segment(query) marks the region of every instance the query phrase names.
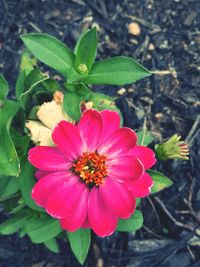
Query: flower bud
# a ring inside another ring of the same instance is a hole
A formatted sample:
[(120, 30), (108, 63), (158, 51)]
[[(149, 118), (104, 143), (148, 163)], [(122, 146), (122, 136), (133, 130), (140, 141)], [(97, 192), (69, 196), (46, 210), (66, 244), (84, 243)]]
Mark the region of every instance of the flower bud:
[(88, 69), (86, 65), (87, 64), (80, 64), (78, 67), (78, 72), (81, 74), (88, 74)]
[(181, 139), (181, 136), (179, 136), (176, 134), (174, 134), (171, 138), (162, 144), (157, 144), (155, 147), (156, 157), (161, 160), (176, 159), (188, 160), (189, 150), (188, 145), (179, 139)]

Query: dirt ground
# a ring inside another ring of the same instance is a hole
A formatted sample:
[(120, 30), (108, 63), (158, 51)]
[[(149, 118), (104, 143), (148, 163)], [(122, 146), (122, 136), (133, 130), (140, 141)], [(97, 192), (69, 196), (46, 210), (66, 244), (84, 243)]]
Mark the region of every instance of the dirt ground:
[[(52, 34), (67, 44), (72, 48), (83, 29), (94, 26), (98, 29), (99, 42), (98, 51), (98, 59), (118, 55), (125, 55), (134, 57), (146, 67), (156, 73), (152, 76), (134, 84), (124, 87), (101, 86), (94, 89), (118, 97), (117, 104), (124, 116), (125, 125), (135, 129), (141, 128), (146, 116), (148, 129), (153, 133), (156, 141), (161, 141), (175, 133), (179, 134), (188, 142), (191, 151), (190, 160), (186, 162), (169, 162), (157, 164), (156, 168), (164, 173), (174, 181), (174, 185), (164, 191), (143, 200), (141, 206), (145, 219), (143, 228), (136, 233), (124, 234), (116, 233), (110, 237), (103, 239), (93, 237), (94, 243), (84, 266), (91, 267), (152, 267), (200, 267), (200, 163), (200, 92), (199, 88), (200, 80), (200, 0), (192, 0), (84, 0), (0, 0), (0, 70), (10, 83), (10, 94), (12, 98), (18, 71), (19, 60), (23, 45), (19, 37), (22, 33), (39, 32)], [(0, 267), (73, 267), (80, 266), (70, 251), (68, 245), (60, 242), (61, 253), (57, 255), (50, 252), (44, 247), (40, 245), (32, 245), (27, 238), (19, 239), (18, 234), (8, 237), (0, 236)], [(131, 34), (128, 29), (131, 22), (136, 22), (139, 27), (138, 35)]]

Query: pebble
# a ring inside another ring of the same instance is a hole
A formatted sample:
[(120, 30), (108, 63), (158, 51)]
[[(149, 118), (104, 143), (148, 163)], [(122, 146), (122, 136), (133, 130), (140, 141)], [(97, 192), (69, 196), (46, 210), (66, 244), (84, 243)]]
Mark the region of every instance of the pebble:
[(126, 89), (124, 88), (122, 88), (117, 91), (118, 95), (124, 95), (126, 93)]
[(188, 27), (191, 26), (194, 20), (197, 16), (197, 12), (195, 11), (190, 11), (192, 12), (188, 12), (190, 13), (188, 14), (183, 22), (184, 25)]
[(156, 50), (155, 49), (155, 47), (153, 43), (150, 43), (148, 49), (150, 51)]
[(128, 32), (133, 35), (135, 36), (139, 36), (141, 32), (141, 30), (139, 24), (135, 22), (131, 22), (128, 26)]

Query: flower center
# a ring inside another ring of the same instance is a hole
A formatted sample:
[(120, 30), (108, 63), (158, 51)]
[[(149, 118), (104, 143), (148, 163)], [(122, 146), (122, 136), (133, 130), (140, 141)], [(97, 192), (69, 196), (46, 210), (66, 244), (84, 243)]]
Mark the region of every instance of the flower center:
[(98, 186), (103, 183), (103, 178), (108, 175), (107, 174), (106, 160), (106, 156), (102, 155), (97, 154), (99, 153), (93, 152), (84, 152), (82, 156), (78, 158), (78, 160), (74, 162), (72, 169), (72, 171), (78, 175), (80, 176), (81, 181), (85, 182), (87, 186), (91, 188), (94, 186)]

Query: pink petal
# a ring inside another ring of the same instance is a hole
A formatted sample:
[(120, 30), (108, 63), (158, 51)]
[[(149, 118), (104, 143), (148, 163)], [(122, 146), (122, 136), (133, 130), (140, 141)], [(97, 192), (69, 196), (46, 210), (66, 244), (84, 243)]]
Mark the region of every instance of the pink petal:
[(118, 113), (114, 111), (108, 110), (104, 110), (100, 112), (103, 119), (103, 127), (102, 142), (104, 142), (108, 136), (109, 136), (115, 131), (120, 128), (120, 117)]
[(79, 132), (78, 127), (75, 125), (66, 121), (61, 121), (54, 129), (52, 136), (53, 140), (60, 150), (67, 158), (71, 160), (73, 159), (77, 159), (78, 157), (81, 153), (82, 145), (82, 141)]
[(78, 125), (79, 131), (80, 129), (80, 134), (82, 138), (84, 146), (84, 151), (94, 152), (97, 148), (101, 140), (103, 128), (103, 121), (101, 115), (98, 111), (90, 109), (90, 110), (85, 111), (82, 116)]
[(35, 176), (38, 181), (40, 179), (47, 175), (53, 173), (50, 171), (37, 170), (35, 173)]
[(91, 228), (89, 223), (88, 216), (87, 216), (81, 227), (82, 228)]
[(40, 206), (44, 207), (44, 206), (51, 195), (52, 193), (53, 192), (62, 186), (65, 182), (69, 181), (71, 177), (70, 177), (68, 172), (52, 172), (38, 181), (34, 186), (32, 190), (32, 197), (35, 202)]
[(39, 147), (35, 147), (29, 150), (29, 156), (28, 158), (32, 165), (39, 169), (41, 169), (47, 171), (61, 171), (69, 169), (71, 166), (71, 164), (57, 148), (53, 147), (41, 146), (37, 146)]
[(98, 188), (94, 187), (91, 191), (89, 198), (88, 209), (88, 214), (89, 222), (90, 226), (92, 229), (98, 236), (103, 237), (110, 235), (114, 232), (117, 226), (117, 217), (110, 210), (108, 206), (107, 208), (104, 204)]
[(143, 164), (145, 169), (149, 169), (150, 168), (154, 165), (156, 161), (155, 157), (155, 153), (149, 148), (144, 146), (135, 146), (134, 148), (129, 151), (129, 155), (132, 155), (139, 158), (139, 159), (142, 163)]
[(78, 177), (74, 176), (71, 180), (64, 183), (59, 189), (54, 191), (48, 199), (48, 200), (45, 206), (46, 212), (50, 214), (53, 217), (61, 219), (62, 218), (68, 217), (76, 207), (77, 207), (81, 197), (84, 192), (86, 188), (85, 184), (80, 182)]
[(127, 187), (123, 182), (120, 182), (110, 178), (107, 178), (102, 186), (99, 187), (99, 192), (105, 204), (105, 206), (111, 208), (114, 214), (115, 214), (120, 218), (126, 219), (126, 218), (130, 217), (134, 210), (136, 206), (136, 202), (133, 196), (128, 189), (128, 185)]
[(65, 218), (60, 220), (61, 226), (62, 228), (72, 232), (75, 231), (81, 227), (87, 217), (88, 204), (89, 190), (85, 185), (85, 189), (84, 189), (79, 197), (79, 200), (74, 208)]
[(117, 130), (108, 137), (98, 150), (99, 153), (102, 154), (108, 154), (109, 157), (112, 158), (116, 156), (121, 153), (127, 153), (130, 149), (134, 147), (137, 141), (137, 137), (134, 131), (129, 128), (126, 128), (124, 127)]
[(137, 158), (130, 156), (120, 156), (117, 158), (115, 158), (107, 161), (108, 171), (109, 169), (109, 175), (113, 177), (113, 178), (116, 177), (122, 180), (134, 180), (139, 178), (144, 172), (144, 168), (142, 164)]
[(130, 190), (134, 196), (139, 198), (147, 196), (151, 193), (151, 188), (153, 184), (153, 181), (150, 175), (146, 173), (144, 173), (139, 179), (128, 183), (128, 186)]

